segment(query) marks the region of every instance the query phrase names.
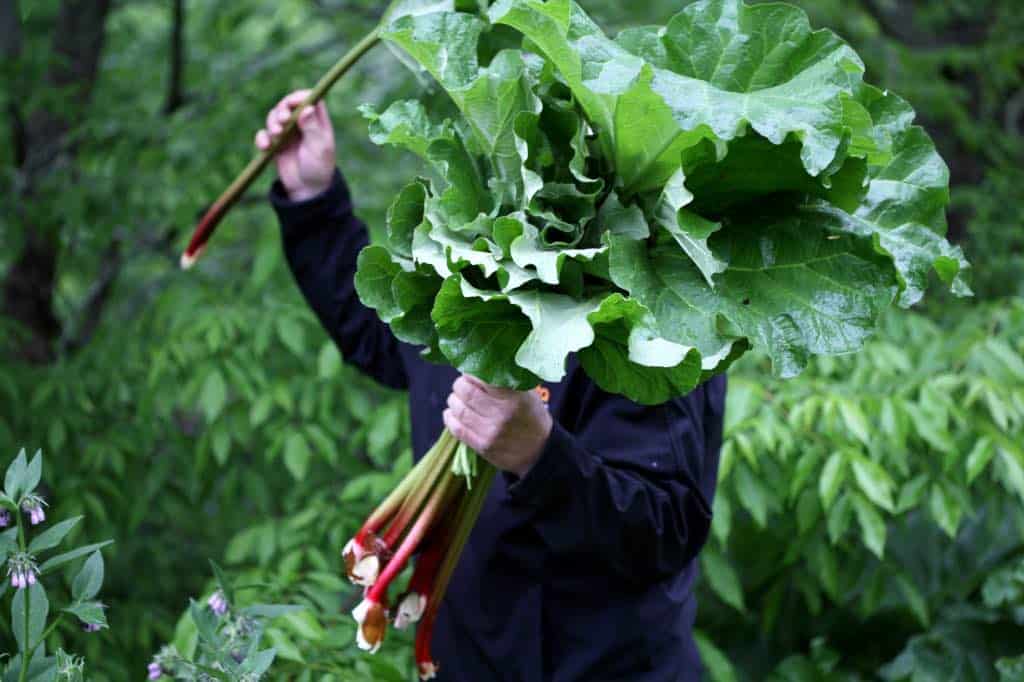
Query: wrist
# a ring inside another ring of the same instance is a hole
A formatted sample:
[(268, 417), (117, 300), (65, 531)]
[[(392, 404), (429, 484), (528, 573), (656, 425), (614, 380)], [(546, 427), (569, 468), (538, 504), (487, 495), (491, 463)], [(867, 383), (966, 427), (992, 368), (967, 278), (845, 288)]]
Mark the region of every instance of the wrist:
[(303, 186), (292, 188), (287, 188), (288, 198), (293, 201), (298, 202), (308, 201), (321, 195), (329, 189), (330, 185), (329, 183), (321, 187), (311, 186)]
[(546, 447), (549, 440), (553, 426), (553, 420), (549, 414), (545, 410), (540, 422), (538, 433), (538, 439), (529, 456), (524, 458), (517, 470), (512, 472), (521, 479), (527, 475), (540, 458)]

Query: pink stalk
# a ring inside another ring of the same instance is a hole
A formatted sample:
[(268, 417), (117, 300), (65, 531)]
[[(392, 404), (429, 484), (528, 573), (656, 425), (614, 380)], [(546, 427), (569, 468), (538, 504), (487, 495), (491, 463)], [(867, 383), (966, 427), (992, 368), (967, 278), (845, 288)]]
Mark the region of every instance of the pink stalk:
[[(403, 479), (396, 488), (369, 518), (353, 540), (347, 544), (342, 553), (347, 574), (352, 583), (369, 588), (376, 582), (381, 567), (391, 559), (391, 550), (406, 527), (421, 506), (425, 496), (432, 488), (439, 472), (450, 467), (451, 457), (457, 442), (446, 429), (431, 449)], [(387, 538), (381, 538), (376, 534), (388, 521), (393, 519), (393, 523)]]
[(410, 471), (368, 518), (353, 540), (354, 548), (357, 553), (361, 550), (367, 552), (374, 550), (374, 536), (402, 507), (408, 496), (420, 483), (423, 476), (432, 471), (439, 453), (449, 446), (453, 438), (446, 428), (432, 448)]
[(415, 642), (415, 654), (420, 680), (429, 680), (435, 677), (439, 667), (431, 655), (430, 647), (438, 610), (467, 541), (484, 504), (496, 471), (494, 467), (485, 461), (481, 461), (481, 469), (478, 475), (477, 483), (470, 492), (464, 494), (456, 517), (453, 535), (436, 578), (421, 622), (417, 630)]
[(394, 626), (398, 629), (403, 629), (418, 622), (424, 613), (452, 533), (453, 514), (447, 512), (444, 517), (432, 528), (428, 537), (421, 545), (421, 551), (415, 563), (415, 567), (406, 592), (398, 598), (394, 620)]

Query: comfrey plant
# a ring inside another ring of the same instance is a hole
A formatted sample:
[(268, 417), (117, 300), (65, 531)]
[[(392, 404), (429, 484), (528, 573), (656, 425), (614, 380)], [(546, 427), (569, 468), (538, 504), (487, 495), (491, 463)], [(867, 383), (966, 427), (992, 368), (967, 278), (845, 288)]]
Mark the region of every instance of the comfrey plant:
[(147, 679), (152, 680), (181, 680), (191, 682), (256, 682), (263, 679), (275, 659), (275, 648), (259, 649), (266, 622), (293, 611), (301, 610), (301, 606), (257, 604), (239, 607), (236, 601), (236, 593), (240, 588), (234, 587), (215, 563), (211, 562), (217, 583), (215, 591), (203, 602), (191, 601), (189, 611), (195, 635), (188, 639), (184, 652), (172, 645), (164, 646), (147, 666)]
[[(100, 549), (112, 541), (89, 544), (43, 558), (60, 544), (83, 517), (72, 517), (43, 529), (38, 527), (46, 521), (45, 500), (37, 490), (42, 476), (42, 455), (38, 451), (30, 461), (23, 449), (7, 469), (0, 501), (0, 564), (3, 568), (5, 580), (0, 585), (0, 598), (12, 590), (10, 631), (14, 641), (3, 641), (3, 646), (12, 648), (3, 668), (3, 681), (53, 680), (76, 682), (84, 679), (84, 661), (59, 649), (51, 656), (46, 653), (45, 639), (71, 615), (86, 632), (95, 632), (107, 627), (103, 604), (96, 599), (104, 578), (104, 565)], [(73, 577), (70, 587), (71, 603), (55, 611), (51, 620), (51, 607), (44, 583), (59, 581), (58, 569), (81, 557), (88, 557)]]

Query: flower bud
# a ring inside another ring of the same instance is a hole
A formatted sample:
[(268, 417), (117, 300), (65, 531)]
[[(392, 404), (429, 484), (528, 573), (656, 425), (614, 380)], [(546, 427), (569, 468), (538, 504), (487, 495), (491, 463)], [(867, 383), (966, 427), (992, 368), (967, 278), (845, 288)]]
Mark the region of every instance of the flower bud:
[(159, 664), (155, 662), (151, 662), (148, 666), (148, 680), (154, 680), (158, 679), (163, 676), (163, 672), (162, 668)]

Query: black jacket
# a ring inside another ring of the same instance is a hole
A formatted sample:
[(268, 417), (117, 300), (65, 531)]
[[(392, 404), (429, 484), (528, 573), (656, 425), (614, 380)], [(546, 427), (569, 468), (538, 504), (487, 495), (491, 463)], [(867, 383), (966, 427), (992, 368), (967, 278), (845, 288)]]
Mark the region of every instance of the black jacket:
[[(510, 475), (498, 476), (451, 584), (437, 623), (432, 652), (441, 665), (440, 679), (455, 682), (521, 681), (526, 682), (670, 682), (699, 680), (701, 667), (692, 634), (696, 606), (693, 588), (698, 569), (695, 558), (708, 536), (722, 434), (725, 380), (719, 376), (686, 396), (655, 407), (641, 406), (598, 389), (573, 360), (565, 380), (548, 386), (555, 425), (550, 440), (535, 466), (521, 481)], [(281, 221), (286, 255), (299, 287), (348, 362), (387, 386), (409, 390), (414, 454), (420, 458), (443, 429), (441, 413), (458, 372), (449, 367), (432, 365), (420, 358), (418, 349), (398, 341), (372, 311), (361, 304), (352, 284), (358, 252), (369, 242), (366, 228), (353, 213), (349, 192), (339, 172), (330, 190), (306, 202), (290, 202), (277, 183), (270, 196)]]

